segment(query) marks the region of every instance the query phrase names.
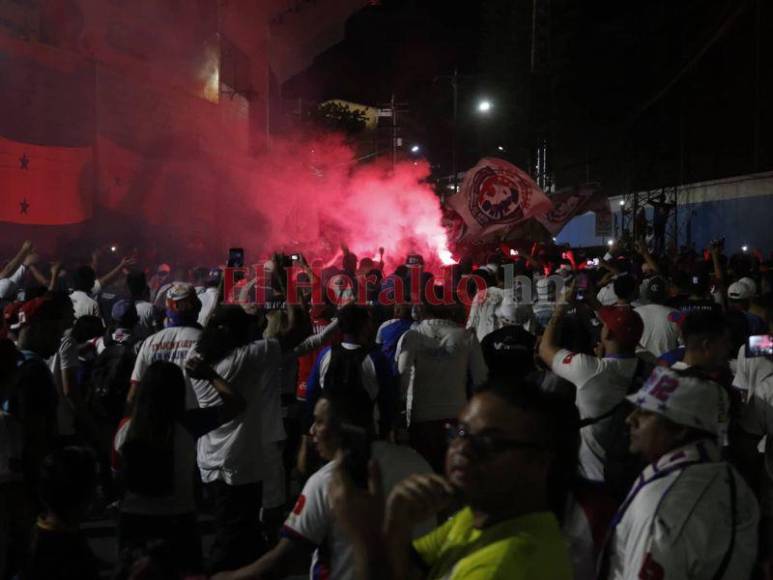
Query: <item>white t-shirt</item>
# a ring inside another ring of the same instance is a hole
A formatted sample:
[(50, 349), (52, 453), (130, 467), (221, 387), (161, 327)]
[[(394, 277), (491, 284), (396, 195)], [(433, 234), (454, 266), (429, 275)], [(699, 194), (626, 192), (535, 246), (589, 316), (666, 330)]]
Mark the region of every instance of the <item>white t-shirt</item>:
[(766, 438), (764, 446), (764, 461), (765, 469), (760, 496), (762, 512), (766, 517), (773, 517), (773, 442), (773, 384), (773, 362), (765, 357), (746, 357), (746, 345), (742, 345), (739, 351), (737, 362), (736, 374), (732, 385), (744, 391), (746, 404), (742, 407), (739, 422), (742, 429), (749, 434)]
[[(332, 460), (310, 477), (306, 483), (292, 511), (285, 522), (282, 532), (284, 536), (305, 541), (316, 546), (311, 565), (310, 578), (333, 578), (337, 580), (356, 580), (355, 567), (352, 546), (348, 539), (335, 523), (328, 499), (328, 489), (336, 463)], [(372, 444), (372, 456), (377, 461), (382, 472), (384, 492), (387, 496), (397, 483), (413, 474), (432, 473), (431, 466), (411, 448), (379, 441)], [(421, 536), (434, 529), (434, 522), (428, 521), (414, 529), (414, 539)]]
[(479, 291), (475, 296), (471, 306), (466, 326), (467, 329), (472, 329), (476, 334), (478, 341), (482, 341), (485, 336), (501, 327), (495, 313), (497, 308), (504, 301), (504, 290), (497, 287), (490, 287)]
[(135, 335), (139, 338), (143, 339), (156, 332), (156, 325), (155, 310), (154, 305), (147, 301), (141, 300), (135, 302), (135, 306), (138, 316), (138, 322), (134, 330)]
[[(262, 449), (264, 434), (263, 426), (267, 400), (271, 398), (271, 391), (281, 391), (281, 375), (280, 371), (282, 359), (279, 342), (274, 339), (256, 341), (235, 350), (214, 366), (216, 372), (247, 400), (247, 408), (243, 413), (216, 429), (199, 438), (197, 446), (198, 465), (203, 483), (222, 481), (230, 485), (239, 485), (261, 481), (264, 475), (264, 466)], [(191, 383), (199, 406), (204, 408), (221, 403), (221, 398), (210, 382), (192, 379)]]
[[(574, 384), (576, 388), (576, 403), (582, 420), (599, 417), (610, 411), (622, 401), (631, 388), (633, 377), (636, 371), (637, 361), (636, 357), (624, 358), (600, 358), (563, 349), (556, 353), (551, 366), (553, 372), (558, 376)], [(581, 475), (593, 481), (603, 481), (605, 451), (597, 439), (606, 434), (604, 430), (608, 423), (608, 418), (581, 429), (581, 445), (579, 454)]]
[(422, 422), (455, 418), (466, 403), (468, 379), (473, 387), (481, 385), (487, 378), (487, 369), (480, 345), (473, 331), (464, 329), (452, 321), (437, 319), (425, 320), (402, 336), (396, 350), (397, 365), (403, 391), (406, 397), (408, 415), (411, 422)]
[[(635, 495), (625, 511), (610, 540), (610, 564), (608, 580), (638, 580), (642, 578), (669, 580), (712, 580), (719, 568), (731, 542), (731, 494), (728, 473), (734, 478), (736, 490), (734, 550), (722, 580), (749, 579), (756, 559), (759, 512), (755, 497), (742, 478), (733, 468), (728, 472), (728, 464), (719, 460), (719, 451), (714, 443), (704, 441), (672, 451), (644, 470), (641, 477), (649, 481)], [(701, 444), (710, 457), (710, 461), (668, 471), (673, 464), (690, 459), (691, 449)]]
[[(170, 327), (162, 330), (148, 337), (142, 344), (137, 357), (131, 378), (132, 382), (139, 382), (147, 369), (153, 362), (161, 360), (174, 363), (183, 369), (185, 361), (188, 357), (190, 352), (195, 346), (201, 334), (201, 330), (194, 327)], [(197, 407), (195, 394), (186, 374), (186, 408), (193, 408)]]
[(757, 386), (773, 375), (773, 361), (764, 356), (756, 357), (746, 357), (746, 345), (742, 345), (739, 350), (736, 365), (736, 371), (733, 382), (733, 386), (745, 391), (749, 396), (753, 394)]
[(82, 291), (76, 290), (70, 294), (70, 298), (73, 304), (74, 315), (75, 319), (88, 315), (100, 317), (99, 304), (86, 293)]
[(200, 325), (204, 326), (210, 316), (210, 313), (214, 310), (218, 303), (219, 288), (205, 288), (205, 291), (197, 295), (201, 303), (201, 308), (199, 313), (198, 322)]
[(52, 374), (58, 395), (57, 418), (57, 429), (59, 435), (75, 435), (75, 414), (71, 404), (66, 399), (63, 389), (63, 383), (62, 374), (65, 370), (79, 367), (78, 346), (69, 329), (63, 334), (58, 351), (47, 361)]
[(561, 527), (563, 535), (567, 541), (568, 547), (574, 570), (574, 580), (596, 580), (596, 552), (593, 531), (587, 514), (574, 496), (570, 494)]
[(8, 278), (0, 278), (0, 299), (4, 300), (8, 300), (12, 299), (17, 291), (22, 285), (27, 268), (24, 264), (21, 264), (13, 274)]
[(646, 351), (657, 357), (678, 347), (680, 332), (676, 317), (677, 311), (669, 307), (657, 304), (648, 304), (634, 308), (643, 320), (643, 331), (638, 350)]
[[(186, 514), (195, 512), (196, 508), (193, 481), (194, 471), (196, 464), (196, 452), (195, 441), (189, 432), (176, 422), (174, 436), (174, 492), (171, 496), (157, 497), (151, 497), (139, 495), (128, 490), (121, 501), (120, 508), (122, 512), (147, 515), (163, 515)], [(114, 439), (114, 449), (119, 455), (127, 437), (131, 420), (127, 420), (117, 432)]]

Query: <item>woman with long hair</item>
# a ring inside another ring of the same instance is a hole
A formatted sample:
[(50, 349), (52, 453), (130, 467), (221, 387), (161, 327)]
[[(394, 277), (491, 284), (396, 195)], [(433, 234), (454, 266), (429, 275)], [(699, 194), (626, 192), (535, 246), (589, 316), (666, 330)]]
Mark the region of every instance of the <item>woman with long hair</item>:
[(167, 542), (178, 561), (189, 574), (202, 572), (201, 542), (197, 527), (193, 485), (196, 465), (196, 439), (238, 416), (246, 407), (244, 398), (236, 392), (210, 367), (197, 358), (192, 358), (185, 366), (189, 375), (210, 384), (218, 398), (217, 403), (205, 409), (185, 409), (185, 379), (179, 367), (171, 362), (158, 361), (151, 364), (139, 385), (132, 415), (121, 426), (115, 436), (114, 447), (120, 459), (120, 471), (125, 489), (125, 494), (120, 506), (119, 531), (120, 550), (142, 548), (149, 542), (159, 540)]

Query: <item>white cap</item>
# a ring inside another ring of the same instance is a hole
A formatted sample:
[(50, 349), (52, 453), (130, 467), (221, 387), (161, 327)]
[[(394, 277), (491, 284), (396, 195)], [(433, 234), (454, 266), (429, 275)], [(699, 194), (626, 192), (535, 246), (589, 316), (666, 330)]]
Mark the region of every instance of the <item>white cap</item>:
[(613, 305), (617, 302), (618, 298), (614, 291), (614, 287), (612, 281), (610, 283), (600, 289), (597, 294), (597, 300), (604, 306), (609, 306)]
[(648, 379), (638, 392), (626, 398), (640, 409), (659, 414), (679, 425), (691, 427), (717, 435), (725, 428), (729, 418), (729, 404), (727, 395), (720, 385), (712, 381), (691, 376), (685, 376), (674, 370), (664, 367), (656, 367)]
[(744, 277), (739, 280), (739, 281), (745, 284), (751, 289), (752, 293), (752, 295), (756, 295), (757, 293), (757, 285), (754, 279), (750, 277)]
[(746, 300), (751, 298), (754, 296), (756, 288), (750, 286), (747, 282), (748, 278), (744, 278), (731, 284), (728, 289), (727, 293), (729, 298), (733, 300)]

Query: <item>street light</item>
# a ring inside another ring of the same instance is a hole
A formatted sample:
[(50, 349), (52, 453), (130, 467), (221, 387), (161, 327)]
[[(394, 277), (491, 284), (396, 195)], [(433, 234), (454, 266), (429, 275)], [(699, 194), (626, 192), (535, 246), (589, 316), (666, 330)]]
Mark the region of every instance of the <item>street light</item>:
[[(452, 159), (452, 189), (454, 193), (459, 190), (458, 177), (458, 163), (457, 136), (459, 116), (459, 84), (461, 79), (473, 77), (460, 75), (456, 67), (452, 75), (442, 76), (435, 77), (435, 81), (442, 78), (448, 79), (451, 85), (453, 97), (453, 124), (451, 149)], [(486, 98), (477, 103), (476, 107), (479, 113), (486, 114), (490, 112), (493, 107), (492, 102)], [(445, 196), (443, 196), (442, 203), (445, 203)]]
[(419, 145), (413, 145), (410, 150), (414, 154), (419, 152), (421, 148), (420, 147)]
[(502, 152), (506, 151), (504, 147), (500, 145), (500, 146), (497, 147), (498, 150)]

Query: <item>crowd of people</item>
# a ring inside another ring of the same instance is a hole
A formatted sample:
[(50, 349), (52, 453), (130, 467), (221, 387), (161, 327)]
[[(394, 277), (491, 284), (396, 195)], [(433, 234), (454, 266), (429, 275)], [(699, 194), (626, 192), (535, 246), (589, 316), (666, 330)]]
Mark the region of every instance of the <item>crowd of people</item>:
[[(311, 579), (402, 580), (410, 578), (587, 580), (668, 579), (742, 580), (771, 577), (773, 553), (773, 446), (764, 445), (773, 428), (773, 262), (758, 252), (728, 253), (719, 240), (701, 252), (685, 249), (654, 255), (646, 242), (624, 238), (602, 256), (548, 243), (523, 251), (497, 249), (478, 265), (468, 258), (436, 277), (423, 269), (421, 257), (412, 254), (393, 272), (385, 272), (383, 259), (358, 258), (344, 246), (340, 261), (319, 269), (299, 256), (274, 255), (267, 263), (261, 302), (232, 300), (233, 269), (146, 264), (127, 256), (102, 274), (98, 259), (44, 263), (29, 241), (0, 268), (0, 580), (183, 579), (260, 579), (307, 573)], [(98, 559), (80, 527), (94, 512), (113, 520), (119, 553), (116, 566)], [(203, 514), (211, 518), (212, 542), (205, 554), (200, 529)], [(312, 297), (315, 282), (333, 290)]]

